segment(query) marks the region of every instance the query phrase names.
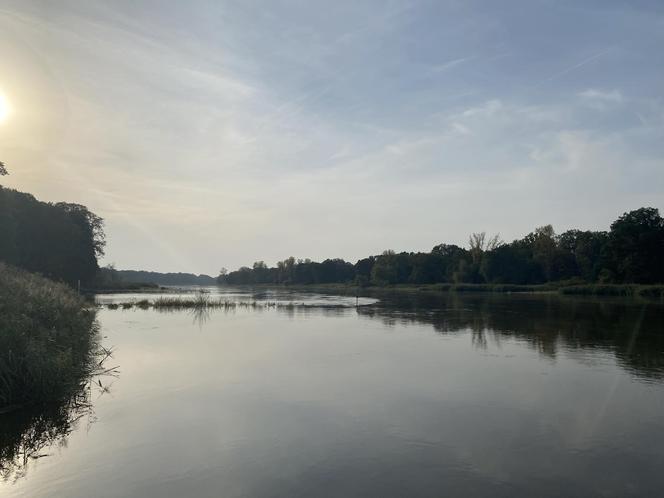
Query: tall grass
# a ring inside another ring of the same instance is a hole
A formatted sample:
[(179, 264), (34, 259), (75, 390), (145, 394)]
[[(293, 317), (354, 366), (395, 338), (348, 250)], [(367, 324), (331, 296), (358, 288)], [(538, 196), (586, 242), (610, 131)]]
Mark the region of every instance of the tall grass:
[(579, 285), (564, 287), (560, 289), (561, 294), (574, 295), (613, 296), (635, 296), (647, 298), (660, 298), (664, 297), (664, 285), (613, 284), (588, 284), (586, 285)]
[(209, 295), (202, 293), (198, 293), (193, 298), (170, 297), (160, 297), (151, 304), (155, 308), (170, 308), (174, 309), (181, 308), (185, 308), (189, 309), (196, 308), (211, 308), (224, 306), (222, 302), (210, 300)]
[(86, 305), (85, 301), (68, 287), (30, 273), (0, 263), (0, 411), (6, 411), (11, 406), (55, 401), (67, 396), (77, 389), (90, 373), (99, 367), (99, 356), (98, 332), (95, 320), (95, 311)]
[(117, 309), (129, 310), (134, 308), (147, 309), (153, 309), (158, 311), (199, 310), (212, 310), (219, 309), (227, 311), (233, 311), (239, 309), (252, 309), (259, 310), (275, 308), (283, 308), (287, 309), (302, 308), (328, 308), (347, 307), (343, 305), (331, 304), (312, 304), (288, 302), (266, 301), (233, 301), (221, 299), (211, 299), (207, 294), (199, 293), (195, 297), (163, 296), (151, 301), (146, 299), (139, 301), (133, 301), (109, 303), (104, 306), (110, 310), (119, 310)]

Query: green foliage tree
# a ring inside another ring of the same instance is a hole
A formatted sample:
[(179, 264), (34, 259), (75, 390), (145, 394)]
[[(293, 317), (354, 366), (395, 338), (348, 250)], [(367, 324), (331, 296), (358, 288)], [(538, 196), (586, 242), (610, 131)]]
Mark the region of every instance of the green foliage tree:
[(487, 254), (483, 262), (482, 269), (482, 274), (485, 282), (506, 284), (534, 284), (539, 283), (543, 280), (541, 268), (535, 261), (532, 254), (532, 248), (528, 242), (524, 240), (516, 240), (509, 244), (502, 245)]
[(456, 281), (459, 276), (458, 271), (461, 265), (468, 261), (470, 257), (467, 250), (453, 244), (438, 244), (432, 248), (431, 254), (438, 258), (441, 274), (441, 279), (436, 282), (449, 282)]
[(470, 235), (468, 250), (448, 243), (436, 245), (429, 253), (398, 253), (388, 250), (379, 255), (361, 259), (354, 265), (339, 259), (328, 259), (321, 263), (291, 258), (279, 262), (275, 268), (269, 268), (262, 262), (255, 263), (253, 268), (244, 267), (219, 277), (221, 281), (229, 283), (272, 283), (297, 284), (354, 282), (360, 285), (428, 284), (449, 282), (464, 283), (534, 284), (573, 279), (595, 282), (600, 281), (649, 283), (664, 282), (664, 223), (656, 208), (643, 208), (625, 214), (612, 224), (610, 232), (569, 230), (557, 236), (551, 224), (539, 227), (525, 237), (506, 244), (497, 235), (488, 239), (485, 232)]
[(79, 281), (84, 284), (92, 282), (99, 269), (97, 259), (103, 252), (105, 242), (102, 219), (81, 205), (64, 203), (52, 204), (38, 201), (33, 196), (0, 186), (0, 260), (56, 280), (76, 285)]
[(387, 250), (377, 257), (372, 269), (371, 278), (372, 282), (379, 285), (386, 285), (398, 283), (398, 271), (395, 251)]
[(610, 264), (610, 268), (613, 272), (616, 280), (624, 282), (655, 283), (664, 281), (664, 220), (660, 215), (658, 209), (648, 207), (639, 209), (625, 213), (611, 225), (609, 234), (607, 251)]
[(551, 224), (536, 228), (534, 232), (526, 236), (526, 240), (532, 249), (532, 257), (542, 270), (543, 278), (544, 281), (550, 281), (555, 279), (557, 275), (556, 269), (557, 249), (558, 249), (555, 237), (555, 232)]
[(607, 232), (582, 231), (578, 230), (568, 230), (558, 236), (557, 242), (560, 249), (566, 256), (566, 261), (572, 260), (568, 264), (569, 272), (574, 276), (578, 276), (584, 280), (590, 282), (598, 281), (604, 262), (604, 254), (607, 241)]

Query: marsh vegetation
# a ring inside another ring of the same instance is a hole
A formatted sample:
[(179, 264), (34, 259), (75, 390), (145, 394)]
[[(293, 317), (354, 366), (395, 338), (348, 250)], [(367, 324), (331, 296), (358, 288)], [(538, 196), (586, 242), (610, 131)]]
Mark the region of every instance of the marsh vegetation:
[(345, 307), (349, 304), (342, 304), (308, 303), (306, 299), (299, 301), (273, 301), (253, 298), (235, 299), (229, 299), (225, 297), (212, 297), (209, 291), (198, 290), (190, 296), (178, 294), (174, 295), (162, 295), (152, 299), (145, 298), (124, 300), (121, 298), (117, 301), (100, 304), (110, 310), (152, 309), (159, 311), (198, 310), (222, 310), (229, 311), (247, 309), (289, 309), (309, 307), (320, 308)]
[(104, 362), (112, 353), (101, 345), (94, 307), (66, 285), (57, 283), (36, 275), (0, 263), (0, 410), (7, 411), (12, 408), (60, 401), (68, 398), (82, 386), (93, 373), (113, 372), (104, 367)]

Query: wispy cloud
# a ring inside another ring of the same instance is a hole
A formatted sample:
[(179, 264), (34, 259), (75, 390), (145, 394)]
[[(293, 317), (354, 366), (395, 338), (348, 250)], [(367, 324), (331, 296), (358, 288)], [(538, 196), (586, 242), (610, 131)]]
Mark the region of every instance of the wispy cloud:
[(585, 66), (611, 52), (614, 48), (614, 46), (593, 55), (582, 60), (581, 61), (563, 69), (544, 79), (540, 84), (546, 82), (550, 82), (568, 74)]
[(576, 94), (580, 97), (591, 100), (595, 100), (618, 103), (623, 101), (623, 97), (621, 92), (617, 90), (606, 91), (597, 89), (588, 89)]
[(463, 111), (461, 115), (465, 117), (480, 116), (484, 116), (489, 117), (494, 115), (500, 112), (503, 108), (503, 103), (498, 99), (492, 99), (478, 106), (474, 106)]
[(432, 66), (431, 71), (435, 73), (439, 73), (444, 72), (453, 68), (468, 61), (472, 60), (476, 57), (465, 57), (463, 58), (459, 58), (448, 61), (444, 63)]
[[(15, 114), (0, 130), (0, 149), (13, 174), (2, 181), (46, 199), (80, 201), (109, 220), (109, 259), (122, 267), (213, 272), (221, 265), (231, 268), (260, 259), (273, 260), (289, 256), (356, 258), (388, 248), (422, 251), (443, 240), (463, 244), (469, 231), (500, 230), (507, 239), (521, 235), (536, 224), (577, 222), (596, 229), (616, 217), (608, 206), (664, 203), (662, 89), (661, 18), (632, 9), (603, 8), (601, 27), (594, 8), (580, 6), (573, 20), (563, 7), (518, 2), (459, 7), (459, 2), (324, 2), (199, 0), (194, 8), (175, 2), (157, 9), (144, 2), (119, 2), (112, 7), (99, 0), (70, 0), (55, 10), (36, 0), (4, 0), (0, 22), (0, 85), (10, 97)], [(545, 9), (547, 36), (534, 31)], [(592, 196), (580, 193), (584, 180), (593, 181)], [(630, 46), (614, 44), (629, 35)]]

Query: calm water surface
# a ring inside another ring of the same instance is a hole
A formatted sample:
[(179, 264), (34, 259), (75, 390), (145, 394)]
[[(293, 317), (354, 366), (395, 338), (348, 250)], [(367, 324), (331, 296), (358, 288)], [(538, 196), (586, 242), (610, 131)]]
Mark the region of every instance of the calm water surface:
[[(78, 410), (65, 407), (42, 413), (0, 418), (0, 496), (115, 497), (347, 497), (351, 496), (402, 497), (514, 497), (664, 496), (664, 306), (608, 300), (563, 299), (558, 297), (459, 295), (373, 299), (343, 298), (272, 291), (255, 292), (223, 290), (228, 300), (257, 304), (199, 314), (134, 309), (98, 311), (105, 344), (116, 349), (111, 364), (120, 366), (120, 377), (95, 380), (90, 390), (91, 409)], [(117, 302), (145, 296), (99, 296), (101, 303)], [(15, 458), (16, 450), (27, 451), (29, 458)]]

